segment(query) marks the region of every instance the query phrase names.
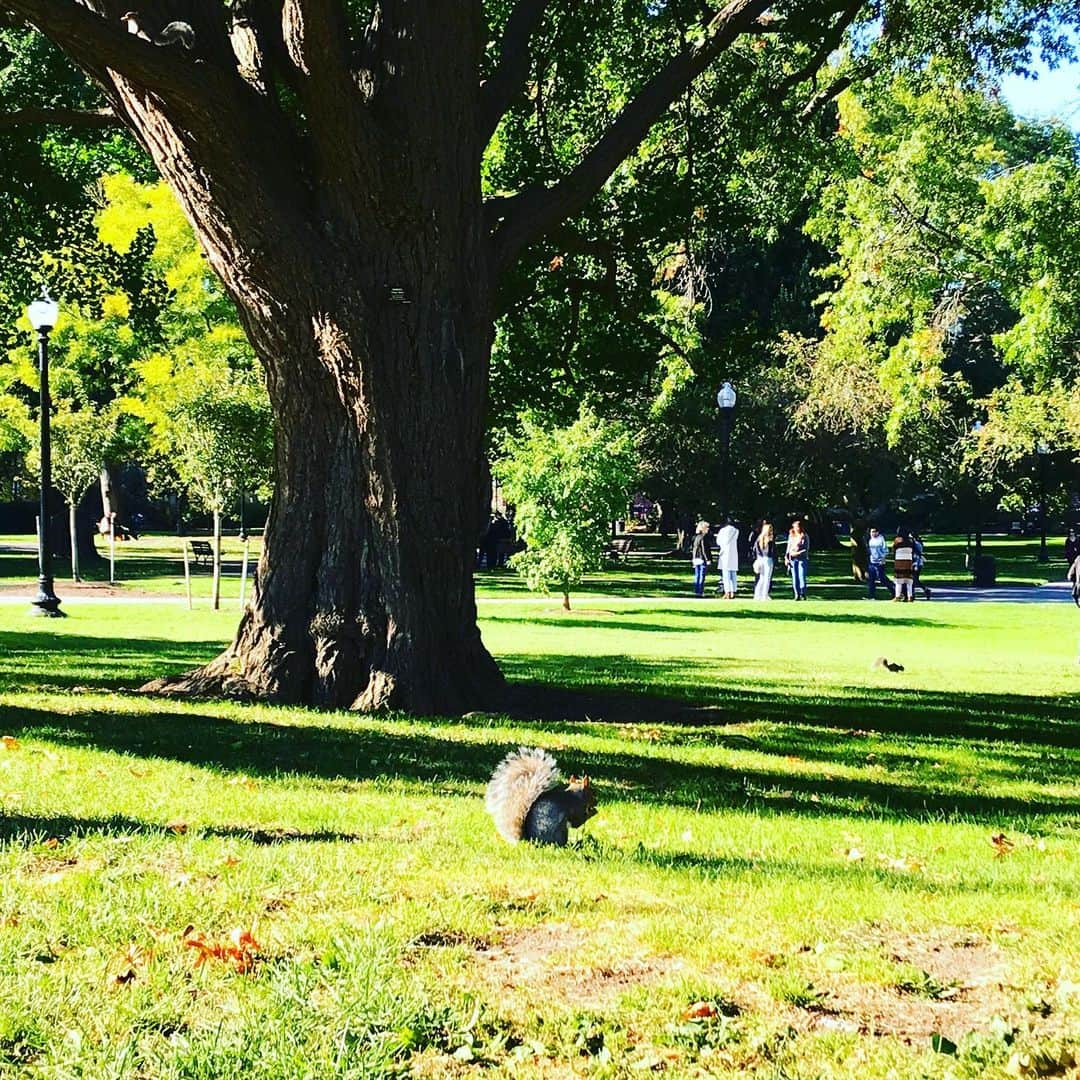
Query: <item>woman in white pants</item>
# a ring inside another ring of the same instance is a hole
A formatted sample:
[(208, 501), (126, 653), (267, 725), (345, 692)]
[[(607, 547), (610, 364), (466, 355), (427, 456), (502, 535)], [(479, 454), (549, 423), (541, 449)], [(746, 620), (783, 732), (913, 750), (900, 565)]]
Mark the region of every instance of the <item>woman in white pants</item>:
[(776, 549), (772, 524), (764, 520), (752, 549), (753, 563), (757, 576), (754, 591), (754, 600), (769, 600), (776, 555)]

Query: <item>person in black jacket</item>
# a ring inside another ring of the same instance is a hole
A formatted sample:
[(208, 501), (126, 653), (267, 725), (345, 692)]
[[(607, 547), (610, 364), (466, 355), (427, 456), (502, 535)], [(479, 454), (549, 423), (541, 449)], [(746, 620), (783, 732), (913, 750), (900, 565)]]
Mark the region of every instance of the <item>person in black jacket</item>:
[(1070, 527), (1067, 536), (1065, 544), (1065, 559), (1066, 563), (1070, 568), (1080, 554), (1080, 538), (1078, 536), (1076, 527)]
[(702, 598), (705, 593), (705, 582), (712, 549), (710, 526), (709, 522), (699, 521), (697, 525), (691, 548), (691, 555), (694, 572), (694, 581), (695, 595)]

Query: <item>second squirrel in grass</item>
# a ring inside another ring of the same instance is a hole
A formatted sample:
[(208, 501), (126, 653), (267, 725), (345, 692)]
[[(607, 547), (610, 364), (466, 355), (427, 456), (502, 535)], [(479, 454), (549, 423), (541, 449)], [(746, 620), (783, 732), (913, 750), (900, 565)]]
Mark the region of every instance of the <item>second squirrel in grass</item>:
[(886, 658), (880, 656), (875, 659), (871, 665), (872, 670), (886, 669), (895, 673), (905, 671), (904, 665), (890, 661)]
[(523, 840), (535, 843), (565, 846), (568, 840), (568, 826), (581, 827), (596, 811), (595, 793), (587, 776), (580, 779), (573, 777), (564, 784), (557, 764), (551, 756), (541, 749), (523, 747), (508, 754), (494, 771), (486, 791), (485, 807), (494, 819), (497, 832), (511, 844)]

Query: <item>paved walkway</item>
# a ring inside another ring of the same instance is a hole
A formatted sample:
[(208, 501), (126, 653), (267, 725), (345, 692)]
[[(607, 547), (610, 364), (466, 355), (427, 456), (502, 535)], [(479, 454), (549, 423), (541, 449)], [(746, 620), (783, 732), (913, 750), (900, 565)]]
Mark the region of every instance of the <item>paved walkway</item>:
[[(1073, 603), (1069, 583), (1055, 583), (1038, 586), (1000, 586), (989, 588), (957, 587), (932, 587), (932, 603), (942, 602), (985, 603)], [(65, 593), (62, 584), (58, 583), (57, 590), (63, 604), (70, 607), (83, 604), (186, 605), (185, 597), (168, 594), (128, 596), (120, 594), (102, 595), (90, 590), (75, 590)], [(694, 596), (649, 596), (627, 597), (582, 592), (573, 594), (575, 604), (582, 605), (597, 602), (630, 606), (657, 601), (666, 604), (701, 604)], [(0, 605), (28, 605), (37, 585), (28, 582), (25, 592), (0, 592)], [(478, 604), (517, 604), (543, 602), (544, 597), (517, 595), (494, 597), (478, 597)], [(838, 586), (814, 586), (811, 581), (810, 599), (820, 599), (824, 591)], [(221, 611), (236, 610), (238, 604), (236, 598), (223, 598)], [(196, 597), (194, 602), (196, 609), (207, 609), (208, 597)], [(783, 603), (791, 599), (787, 592), (778, 592), (773, 602)], [(883, 591), (877, 603), (888, 603)], [(741, 599), (749, 601), (749, 593), (743, 592)], [(715, 598), (709, 596), (706, 603)], [(924, 603), (921, 597), (916, 602)]]

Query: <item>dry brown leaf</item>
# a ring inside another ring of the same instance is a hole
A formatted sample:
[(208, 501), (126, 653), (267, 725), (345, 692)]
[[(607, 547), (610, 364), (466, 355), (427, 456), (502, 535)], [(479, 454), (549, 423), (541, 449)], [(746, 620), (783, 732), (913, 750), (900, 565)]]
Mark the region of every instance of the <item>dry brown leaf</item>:
[(140, 970), (148, 966), (152, 958), (152, 951), (132, 942), (125, 951), (114, 959), (110, 965), (110, 982), (116, 985), (128, 985), (136, 979)]
[(706, 1019), (715, 1017), (718, 1013), (716, 1006), (710, 1002), (704, 1001), (698, 1001), (689, 1006), (682, 1014), (682, 1020)]
[(237, 865), (242, 861), (237, 856), (230, 854), (222, 860), (222, 865), (226, 867), (232, 867)]
[(999, 833), (991, 835), (990, 842), (994, 848), (994, 856), (999, 859), (1009, 854), (1014, 849), (1014, 843), (1003, 833)]
[(19, 750), (20, 746), (18, 739), (10, 735), (0, 736), (0, 749), (7, 751)]
[(924, 864), (915, 857), (906, 855), (898, 857), (892, 857), (884, 855), (879, 855), (878, 858), (883, 867), (893, 871), (902, 872), (916, 872), (920, 871), (924, 868)]
[(48, 849), (55, 849), (59, 847), (60, 843), (59, 839), (55, 837), (50, 837), (43, 841), (43, 846)]
[(166, 828), (170, 831), (178, 835), (183, 835), (187, 833), (188, 829), (188, 825), (186, 822), (178, 821), (167, 823)]
[(202, 934), (186, 934), (183, 941), (183, 946), (196, 950), (195, 966), (200, 967), (213, 960), (223, 963), (233, 968), (238, 974), (247, 974), (252, 972), (261, 956), (262, 949), (251, 931), (238, 927), (233, 930), (226, 941), (210, 941)]

